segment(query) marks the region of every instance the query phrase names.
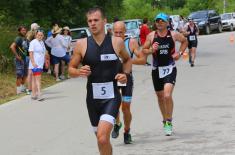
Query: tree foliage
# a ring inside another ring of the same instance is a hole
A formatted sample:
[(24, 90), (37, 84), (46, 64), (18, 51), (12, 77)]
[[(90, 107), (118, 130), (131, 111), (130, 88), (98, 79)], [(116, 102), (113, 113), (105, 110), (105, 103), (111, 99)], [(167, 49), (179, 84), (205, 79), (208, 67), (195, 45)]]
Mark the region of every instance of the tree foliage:
[[(49, 0), (0, 0), (0, 25), (8, 24), (9, 25), (16, 25), (23, 24), (28, 25), (33, 22), (37, 22), (41, 25), (45, 27), (49, 27), (52, 21), (57, 21), (63, 25), (67, 25), (72, 27), (76, 27), (85, 26), (86, 22), (85, 13), (87, 9), (95, 5), (103, 7), (107, 15), (109, 21), (112, 22), (114, 16), (118, 16), (121, 18), (140, 18), (147, 17), (152, 18), (157, 12), (163, 11), (169, 14), (182, 14), (187, 16), (190, 12), (198, 10), (207, 9), (215, 9), (221, 13), (223, 12), (223, 4), (224, 0), (158, 0), (88, 0)], [(227, 12), (235, 11), (235, 0), (226, 0), (226, 8), (225, 8)]]
[(43, 26), (50, 26), (50, 23), (54, 21), (61, 23), (63, 25), (68, 25), (74, 27), (83, 26), (86, 24), (86, 20), (85, 13), (87, 9), (93, 6), (102, 6), (107, 14), (108, 19), (112, 19), (116, 15), (120, 14), (122, 6), (122, 0), (88, 0), (90, 1), (84, 0), (49, 0), (51, 1), (45, 0), (0, 0), (0, 25), (7, 24), (29, 24), (33, 22), (37, 22)]

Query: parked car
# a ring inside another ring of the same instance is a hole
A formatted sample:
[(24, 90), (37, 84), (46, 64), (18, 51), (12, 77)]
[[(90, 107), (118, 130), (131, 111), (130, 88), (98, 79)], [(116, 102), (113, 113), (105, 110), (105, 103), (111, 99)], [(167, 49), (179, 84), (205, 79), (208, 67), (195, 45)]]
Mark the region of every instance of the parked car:
[[(75, 44), (78, 39), (85, 38), (91, 36), (91, 34), (88, 27), (83, 27), (79, 28), (74, 28), (70, 30), (72, 39), (72, 48), (74, 48)], [(108, 29), (112, 29), (112, 24), (108, 23), (106, 24), (105, 25), (105, 33), (107, 34)]]
[(141, 26), (143, 21), (140, 19), (133, 19), (129, 20), (125, 20), (124, 22), (126, 27), (126, 32), (125, 36), (128, 37), (135, 37), (139, 38), (140, 32), (140, 26)]
[(222, 23), (223, 27), (223, 29), (233, 31), (235, 27), (235, 13), (223, 13), (225, 14), (221, 14)]
[[(72, 42), (76, 42), (76, 40), (83, 38), (85, 38), (91, 36), (91, 34), (88, 27), (83, 27), (79, 28), (74, 28), (70, 30), (71, 32)], [(107, 35), (107, 30), (110, 29), (112, 29), (112, 24), (108, 23), (106, 24), (105, 25), (105, 32)]]
[(91, 34), (88, 27), (83, 27), (81, 28), (74, 28), (70, 30), (71, 32), (72, 42), (74, 42), (78, 39), (84, 38), (90, 36)]
[(109, 23), (105, 24), (105, 34), (107, 34), (110, 29), (112, 32), (113, 27), (113, 24)]
[(222, 32), (222, 25), (221, 18), (218, 13), (214, 10), (200, 10), (202, 11), (193, 12), (190, 14), (188, 18), (190, 18), (194, 20), (194, 21), (197, 25), (201, 33), (202, 32), (206, 32), (204, 33), (209, 34), (212, 32), (210, 31), (217, 30), (218, 32)]
[(75, 44), (78, 39), (85, 38), (91, 35), (91, 34), (88, 27), (84, 27), (80, 28), (76, 28), (70, 29), (72, 40), (72, 48), (74, 48)]

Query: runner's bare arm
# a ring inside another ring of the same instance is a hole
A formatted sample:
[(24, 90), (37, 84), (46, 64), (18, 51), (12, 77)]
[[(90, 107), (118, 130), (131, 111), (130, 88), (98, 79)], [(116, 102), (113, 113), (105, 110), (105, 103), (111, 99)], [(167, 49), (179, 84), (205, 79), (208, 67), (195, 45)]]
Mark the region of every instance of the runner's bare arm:
[(118, 45), (119, 49), (119, 55), (121, 58), (123, 62), (123, 72), (125, 73), (129, 73), (131, 72), (132, 64), (131, 59), (126, 50), (125, 47), (123, 40), (121, 38), (117, 38), (117, 42), (119, 46)]
[(16, 46), (17, 46), (15, 42), (13, 42), (10, 46), (11, 51), (12, 51), (15, 56), (19, 56), (18, 55), (16, 51)]
[(122, 59), (123, 63), (123, 71), (125, 74), (121, 73), (117, 74), (115, 77), (115, 79), (121, 83), (125, 83), (127, 82), (127, 78), (126, 74), (130, 74), (129, 73), (131, 72), (132, 64), (131, 59), (126, 50), (125, 47), (124, 43), (122, 39), (118, 37), (113, 37), (113, 43), (114, 47), (113, 45), (115, 51), (117, 52), (118, 56)]
[(154, 31), (150, 33), (149, 33), (146, 38), (146, 40), (143, 46), (142, 51), (143, 53), (148, 55), (153, 53), (152, 47), (151, 46), (153, 38), (154, 32)]
[(73, 77), (77, 77), (81, 76), (84, 77), (89, 76), (91, 72), (90, 67), (90, 66), (85, 65), (78, 69), (79, 64), (80, 65), (82, 58), (82, 51), (80, 51), (84, 48), (82, 48), (84, 44), (84, 39), (80, 39), (82, 40), (78, 40), (74, 49), (73, 56), (72, 56), (69, 64), (69, 68), (68, 71), (70, 76)]
[(10, 48), (13, 54), (15, 55), (16, 59), (21, 60), (22, 60), (21, 56), (17, 54), (16, 50), (17, 46), (15, 42), (13, 42), (10, 46)]
[(133, 51), (135, 56), (137, 56), (133, 59), (132, 60), (132, 64), (138, 65), (142, 65), (146, 64), (147, 55), (143, 53), (141, 48), (138, 44), (138, 43), (135, 39), (131, 39), (130, 42), (130, 47), (131, 51)]
[(179, 52), (183, 52), (179, 54), (183, 54), (186, 49), (188, 46), (188, 42), (186, 38), (180, 33), (176, 32), (172, 32), (173, 34), (172, 35), (175, 41), (177, 41), (181, 43), (179, 50)]
[(198, 26), (196, 25), (195, 24), (196, 28), (196, 35), (198, 36), (200, 32)]

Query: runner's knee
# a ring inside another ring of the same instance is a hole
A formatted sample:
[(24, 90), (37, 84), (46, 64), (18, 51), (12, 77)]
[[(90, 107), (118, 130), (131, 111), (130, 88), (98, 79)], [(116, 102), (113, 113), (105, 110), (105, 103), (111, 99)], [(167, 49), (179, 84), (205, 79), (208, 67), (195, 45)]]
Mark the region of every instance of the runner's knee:
[(161, 104), (164, 100), (164, 94), (160, 93), (158, 95), (157, 93), (158, 100)]
[(109, 137), (108, 137), (104, 134), (99, 134), (98, 132), (97, 136), (97, 140), (99, 145), (101, 146), (105, 146), (105, 145), (109, 144)]
[(172, 97), (170, 93), (165, 93), (164, 96), (164, 100), (170, 100)]
[(122, 111), (124, 114), (129, 113), (130, 113), (130, 106), (128, 105), (124, 105), (123, 103), (122, 107)]

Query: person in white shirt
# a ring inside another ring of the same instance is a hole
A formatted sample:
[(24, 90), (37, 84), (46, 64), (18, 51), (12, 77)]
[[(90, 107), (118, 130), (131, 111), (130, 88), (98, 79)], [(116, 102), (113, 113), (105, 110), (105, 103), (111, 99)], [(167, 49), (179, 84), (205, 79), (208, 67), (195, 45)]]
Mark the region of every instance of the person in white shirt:
[(65, 53), (71, 55), (72, 47), (71, 41), (72, 42), (71, 34), (70, 30), (68, 26), (64, 26), (66, 27), (63, 27), (61, 35), (62, 33), (63, 36), (65, 41), (66, 47), (67, 52)]
[[(66, 62), (67, 63), (69, 63), (70, 59), (70, 56), (68, 55), (66, 55), (67, 50), (67, 45), (65, 41), (63, 36), (60, 34), (62, 29), (57, 26), (54, 26), (52, 30), (52, 36), (46, 39), (45, 43), (51, 48), (52, 62), (54, 65), (54, 72), (56, 79), (56, 81), (61, 81), (61, 79), (59, 77), (59, 64), (61, 61), (62, 60)], [(63, 73), (62, 74), (63, 76)]]
[[(72, 39), (70, 34), (70, 30), (68, 26), (64, 26), (66, 27), (63, 27), (62, 32), (63, 33), (61, 33), (64, 38), (64, 39), (66, 46), (66, 55), (69, 55), (70, 56), (72, 52), (72, 45), (71, 43)], [(65, 64), (66, 65), (64, 61), (62, 61), (61, 68), (61, 74), (60, 79), (63, 79), (61, 80), (65, 79), (64, 72), (65, 68)], [(69, 79), (69, 76), (68, 77)]]
[(36, 33), (36, 38), (31, 41), (29, 47), (29, 53), (30, 57), (29, 68), (32, 72), (33, 73), (32, 84), (32, 99), (40, 101), (44, 99), (42, 98), (41, 93), (41, 75), (43, 70), (44, 60), (45, 62), (46, 49), (43, 40), (44, 35), (42, 30), (37, 30)]
[(184, 32), (185, 22), (184, 18), (181, 14), (180, 17), (178, 28), (179, 32), (182, 33)]

